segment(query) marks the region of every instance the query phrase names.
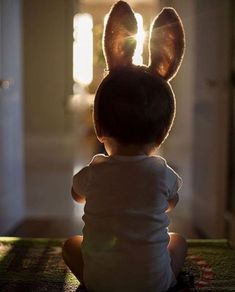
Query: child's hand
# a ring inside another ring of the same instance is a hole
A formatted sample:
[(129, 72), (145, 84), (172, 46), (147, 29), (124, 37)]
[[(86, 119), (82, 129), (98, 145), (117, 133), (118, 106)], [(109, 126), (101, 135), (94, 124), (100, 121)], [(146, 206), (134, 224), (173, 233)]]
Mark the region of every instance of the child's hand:
[(168, 199), (168, 209), (165, 211), (167, 212), (171, 211), (176, 205), (177, 204), (179, 200), (179, 196), (177, 192), (169, 201)]
[(86, 201), (85, 197), (81, 195), (76, 193), (72, 187), (71, 192), (71, 194), (74, 200), (79, 203), (84, 203)]

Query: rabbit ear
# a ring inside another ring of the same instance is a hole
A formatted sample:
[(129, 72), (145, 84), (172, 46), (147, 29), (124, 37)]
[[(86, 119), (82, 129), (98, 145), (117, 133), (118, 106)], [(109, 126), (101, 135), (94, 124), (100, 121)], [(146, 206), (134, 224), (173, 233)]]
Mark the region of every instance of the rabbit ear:
[(183, 57), (185, 44), (184, 37), (184, 32), (182, 24), (180, 19), (176, 12), (173, 8), (164, 8), (161, 12), (155, 19), (152, 24), (150, 40), (150, 53), (149, 68), (152, 73), (159, 75), (168, 81), (173, 78), (177, 71), (180, 66)]
[(136, 45), (135, 35), (137, 32), (137, 23), (135, 18), (134, 13), (130, 7), (126, 2), (122, 1), (118, 1), (112, 8), (109, 15), (107, 23), (105, 28), (103, 40), (103, 49), (106, 61), (107, 66), (109, 70), (116, 69), (117, 67), (128, 66), (132, 66), (132, 59)]

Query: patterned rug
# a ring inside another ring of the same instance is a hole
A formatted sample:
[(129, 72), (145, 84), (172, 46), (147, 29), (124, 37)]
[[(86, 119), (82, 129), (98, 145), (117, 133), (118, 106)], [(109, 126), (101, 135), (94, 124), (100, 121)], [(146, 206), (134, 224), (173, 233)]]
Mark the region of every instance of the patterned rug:
[[(28, 239), (4, 237), (0, 237), (0, 292), (28, 292), (32, 291), (34, 292), (83, 291), (77, 280), (65, 265), (61, 257), (61, 253), (62, 239)], [(230, 247), (229, 243), (225, 240), (188, 240), (189, 249), (184, 267), (180, 275), (177, 287), (170, 291), (225, 291), (235, 291), (235, 250)]]

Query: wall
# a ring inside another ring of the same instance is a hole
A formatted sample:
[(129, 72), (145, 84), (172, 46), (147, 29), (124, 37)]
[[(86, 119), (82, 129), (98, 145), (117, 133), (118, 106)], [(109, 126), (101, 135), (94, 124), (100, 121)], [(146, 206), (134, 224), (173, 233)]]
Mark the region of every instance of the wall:
[(195, 28), (196, 52), (197, 56), (196, 63), (196, 76), (194, 89), (196, 97), (194, 108), (195, 115), (194, 126), (194, 205), (193, 213), (195, 223), (201, 232), (210, 237), (222, 237), (226, 236), (225, 229), (225, 217), (227, 193), (228, 171), (228, 133), (230, 86), (231, 57), (230, 28), (230, 8), (231, 1), (227, 0), (223, 1), (215, 0), (211, 6), (211, 1), (200, 1), (196, 1), (195, 9), (196, 15)]
[(176, 0), (174, 1), (160, 1), (162, 6), (172, 6), (176, 8), (184, 24), (186, 40), (186, 50), (182, 66), (172, 84), (176, 95), (177, 105), (177, 114), (175, 124), (169, 138), (163, 148), (164, 154), (178, 169), (184, 180), (184, 184), (181, 193), (182, 199), (181, 204), (188, 210), (184, 216), (193, 217), (193, 224), (202, 235), (208, 237), (226, 237), (226, 225), (225, 220), (227, 193), (228, 171), (228, 134), (230, 82), (231, 61), (230, 26), (230, 8), (231, 1), (213, 1), (213, 6), (210, 0), (205, 1), (195, 0), (196, 1)]
[(72, 87), (71, 68), (72, 56), (70, 51), (72, 47), (72, 20), (71, 16), (72, 10), (72, 1), (57, 0), (43, 1), (36, 1), (24, 0), (23, 12), (24, 20), (24, 47), (25, 89), (25, 126), (26, 132), (35, 133), (44, 133), (63, 132), (65, 123), (63, 104), (67, 95), (72, 93)]
[(25, 117), (25, 129), (26, 133), (25, 142), (26, 164), (26, 204), (28, 217), (52, 217), (71, 216), (71, 210), (73, 210), (73, 204), (69, 197), (71, 180), (73, 169), (73, 139), (67, 123), (68, 122), (64, 105), (68, 97), (72, 92), (72, 45), (73, 11), (73, 0), (52, 0), (48, 1), (24, 0), (23, 4), (24, 46), (24, 87), (25, 99), (24, 103)]

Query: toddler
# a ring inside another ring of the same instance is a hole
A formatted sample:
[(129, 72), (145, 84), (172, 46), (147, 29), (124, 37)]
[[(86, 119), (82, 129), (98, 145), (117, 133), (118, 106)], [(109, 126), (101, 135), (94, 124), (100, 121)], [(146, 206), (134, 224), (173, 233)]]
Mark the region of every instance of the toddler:
[[(74, 236), (66, 241), (63, 248), (63, 258), (71, 270), (88, 291), (101, 292), (155, 292), (166, 291), (176, 284), (176, 279), (182, 267), (186, 254), (186, 243), (183, 237), (175, 233), (168, 233), (169, 220), (167, 214), (178, 202), (178, 192), (181, 185), (181, 179), (174, 170), (170, 168), (162, 157), (155, 155), (156, 151), (168, 135), (175, 116), (175, 98), (168, 81), (175, 73), (179, 66), (182, 56), (183, 48), (179, 49), (179, 44), (183, 44), (182, 26), (176, 13), (171, 9), (164, 10), (156, 19), (152, 28), (151, 40), (162, 43), (168, 36), (165, 30), (169, 30), (171, 42), (167, 40), (163, 47), (158, 50), (152, 48), (151, 61), (149, 66), (138, 67), (133, 65), (130, 59), (133, 50), (122, 36), (133, 33), (131, 25), (135, 22), (130, 8), (124, 1), (119, 1), (111, 11), (106, 28), (104, 43), (109, 72), (100, 85), (95, 96), (93, 119), (97, 137), (104, 146), (108, 155), (99, 154), (93, 157), (91, 162), (73, 177), (72, 196), (78, 202), (85, 202), (83, 236)], [(163, 31), (157, 37), (153, 32), (156, 27), (163, 27)], [(168, 54), (170, 49), (173, 54), (172, 58), (167, 58), (163, 53)], [(178, 40), (178, 47), (171, 47)], [(118, 27), (118, 23), (122, 23), (122, 28)], [(121, 32), (125, 26), (125, 33)], [(166, 45), (170, 47), (166, 51)]]

